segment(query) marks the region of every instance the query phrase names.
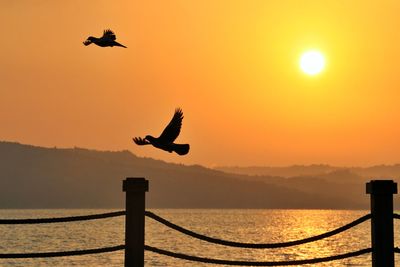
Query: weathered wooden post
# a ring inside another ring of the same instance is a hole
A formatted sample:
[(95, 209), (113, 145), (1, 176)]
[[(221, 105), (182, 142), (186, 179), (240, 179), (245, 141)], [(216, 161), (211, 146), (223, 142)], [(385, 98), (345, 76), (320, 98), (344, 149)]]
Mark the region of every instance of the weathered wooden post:
[(397, 184), (391, 180), (373, 180), (366, 184), (366, 188), (367, 194), (370, 194), (371, 204), (371, 232), (372, 254), (372, 267), (394, 267), (394, 240), (393, 217), (393, 194), (397, 194)]
[(125, 267), (144, 267), (144, 253), (145, 231), (145, 194), (148, 190), (148, 181), (144, 178), (127, 178), (123, 182), (123, 191), (126, 192), (126, 206), (125, 229)]

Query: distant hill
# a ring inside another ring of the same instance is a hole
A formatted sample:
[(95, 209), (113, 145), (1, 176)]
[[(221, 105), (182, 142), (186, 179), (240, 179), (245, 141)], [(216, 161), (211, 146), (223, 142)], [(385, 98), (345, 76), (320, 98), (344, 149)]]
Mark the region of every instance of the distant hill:
[(395, 179), (400, 178), (400, 164), (390, 165), (380, 165), (369, 167), (339, 167), (321, 164), (315, 164), (311, 165), (296, 165), (285, 167), (252, 166), (247, 167), (227, 166), (215, 167), (214, 169), (230, 173), (241, 174), (245, 175), (272, 176), (290, 177), (299, 176), (316, 176), (323, 175), (337, 171), (343, 170), (347, 170), (364, 177), (367, 177), (371, 179), (382, 178), (391, 178)]
[(215, 167), (214, 169), (230, 173), (242, 174), (247, 175), (270, 176), (275, 176), (288, 177), (310, 175), (316, 175), (325, 174), (333, 171), (339, 169), (339, 167), (333, 167), (328, 165), (324, 165), (310, 165), (306, 166), (300, 165), (296, 165), (285, 167), (278, 167), (256, 166), (241, 167), (233, 166), (227, 166)]
[(120, 208), (124, 206), (124, 194), (122, 190), (122, 180), (128, 177), (144, 177), (150, 181), (150, 189), (147, 195), (147, 206), (153, 208), (247, 208), (334, 209), (357, 209), (368, 208), (369, 198), (365, 193), (365, 177), (355, 174), (352, 170), (334, 169), (327, 171), (322, 175), (285, 177), (273, 175), (254, 176), (228, 173), (196, 165), (190, 166), (169, 163), (149, 158), (138, 157), (128, 151), (100, 151), (78, 148), (64, 149), (39, 147), (8, 142), (0, 142), (0, 208)]

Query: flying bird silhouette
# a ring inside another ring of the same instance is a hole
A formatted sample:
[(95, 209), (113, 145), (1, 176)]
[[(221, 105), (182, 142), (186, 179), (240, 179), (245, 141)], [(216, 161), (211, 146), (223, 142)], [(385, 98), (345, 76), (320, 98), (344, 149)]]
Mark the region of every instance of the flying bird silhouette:
[(171, 120), (164, 130), (158, 138), (148, 135), (144, 138), (138, 137), (134, 137), (133, 140), (137, 145), (148, 145), (150, 144), (157, 148), (170, 152), (170, 153), (175, 152), (180, 155), (186, 155), (189, 151), (190, 147), (189, 144), (178, 144), (174, 143), (175, 140), (179, 135), (182, 125), (183, 113), (181, 109), (177, 108)]
[(114, 32), (109, 29), (105, 30), (104, 31), (103, 36), (99, 38), (94, 37), (92, 36), (88, 37), (86, 41), (83, 42), (84, 45), (87, 46), (93, 43), (101, 47), (109, 47), (118, 46), (122, 47), (127, 48), (127, 47), (115, 41), (116, 39)]

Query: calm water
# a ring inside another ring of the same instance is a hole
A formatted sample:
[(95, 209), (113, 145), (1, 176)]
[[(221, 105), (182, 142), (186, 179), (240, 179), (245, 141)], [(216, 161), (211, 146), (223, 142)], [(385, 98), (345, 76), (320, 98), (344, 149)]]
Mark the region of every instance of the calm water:
[[(326, 232), (352, 221), (368, 213), (368, 211), (293, 210), (292, 210), (151, 210), (157, 214), (182, 226), (206, 235), (234, 241), (263, 243), (288, 241), (307, 237)], [(161, 225), (150, 219), (146, 220), (146, 244), (167, 250), (205, 257), (222, 259), (243, 260), (276, 261), (320, 257), (344, 253), (370, 247), (369, 221), (336, 236), (305, 245), (280, 249), (262, 250), (230, 248), (217, 245), (213, 245), (187, 237)], [(0, 245), (1, 253), (75, 250), (119, 245), (124, 243), (124, 217), (117, 217), (108, 219), (80, 222), (34, 225), (0, 225), (0, 232), (1, 236)], [(43, 259), (18, 259), (14, 260), (0, 259), (0, 266), (123, 266), (123, 251), (85, 256), (80, 256)], [(0, 218), (28, 218), (82, 215), (106, 212), (111, 210), (0, 210)], [(181, 260), (177, 260), (146, 251), (146, 266), (223, 266), (218, 265), (200, 264)], [(364, 255), (355, 258), (314, 265), (312, 266), (371, 266), (371, 260), (370, 255)], [(396, 223), (395, 228), (396, 233), (400, 233), (400, 224)], [(400, 240), (396, 238), (396, 245), (400, 244)], [(400, 256), (395, 260), (400, 263)]]

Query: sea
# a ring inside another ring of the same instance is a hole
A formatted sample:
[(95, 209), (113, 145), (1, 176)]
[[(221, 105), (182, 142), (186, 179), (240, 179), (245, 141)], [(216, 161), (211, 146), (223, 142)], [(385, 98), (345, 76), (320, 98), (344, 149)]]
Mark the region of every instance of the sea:
[[(196, 232), (212, 237), (239, 242), (268, 243), (282, 242), (300, 239), (324, 233), (339, 227), (367, 214), (370, 211), (326, 210), (299, 210), (213, 209), (152, 209), (151, 211), (174, 223)], [(371, 247), (370, 221), (365, 222), (343, 233), (315, 242), (297, 246), (279, 249), (244, 249), (221, 246), (194, 239), (169, 228), (151, 219), (146, 218), (145, 244), (170, 251), (201, 257), (229, 260), (254, 261), (282, 261), (317, 258), (345, 253)], [(116, 246), (124, 243), (124, 216), (79, 222), (27, 225), (0, 225), (0, 253), (21, 253), (77, 250)], [(27, 259), (0, 259), (0, 266), (5, 267), (17, 266), (30, 267), (81, 266), (124, 266), (124, 251), (80, 256)], [(47, 210), (0, 210), (0, 218), (33, 218), (75, 216), (110, 212), (115, 210), (83, 209), (51, 209)], [(191, 267), (196, 266), (225, 266), (200, 263), (177, 259), (145, 251), (145, 266)], [(366, 254), (352, 258), (311, 265), (295, 265), (299, 266), (328, 266), (332, 267), (343, 266), (371, 266), (371, 254)], [(400, 222), (395, 221), (395, 245), (400, 246)], [(396, 261), (400, 263), (400, 257), (396, 254)]]

